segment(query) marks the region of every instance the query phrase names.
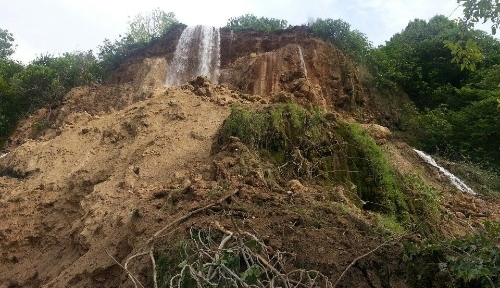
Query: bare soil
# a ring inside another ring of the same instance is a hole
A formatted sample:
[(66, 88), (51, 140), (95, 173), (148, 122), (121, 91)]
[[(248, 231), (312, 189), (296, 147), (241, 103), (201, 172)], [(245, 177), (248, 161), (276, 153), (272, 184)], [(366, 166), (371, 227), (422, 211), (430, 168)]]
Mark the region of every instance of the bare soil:
[[(233, 104), (254, 107), (266, 106), (282, 97), (302, 103), (320, 103), (326, 111), (349, 121), (364, 119), (368, 122), (385, 116), (367, 106), (372, 96), (360, 83), (356, 74), (344, 56), (336, 53), (339, 70), (330, 71), (329, 64), (320, 59), (334, 53), (314, 40), (301, 40), (308, 70), (315, 78), (298, 73), (287, 82), (274, 80), (256, 90), (244, 88), (259, 79), (301, 69), (295, 45), (274, 46), (273, 41), (262, 37), (259, 51), (234, 53), (223, 59), (227, 85), (214, 85), (201, 80), (179, 87), (163, 87), (168, 56), (162, 55), (158, 47), (129, 61), (107, 84), (76, 88), (67, 95), (64, 105), (52, 111), (43, 108), (23, 121), (5, 149), (11, 153), (0, 159), (0, 287), (133, 287), (125, 272), (112, 258), (122, 264), (126, 258), (138, 252), (153, 234), (180, 217), (232, 193), (229, 199), (178, 224), (164, 237), (156, 241), (157, 249), (171, 249), (179, 239), (186, 238), (191, 227), (202, 229), (215, 228), (216, 221), (231, 231), (235, 225), (260, 237), (272, 250), (291, 252), (293, 268), (318, 269), (334, 283), (354, 260), (376, 248), (388, 239), (400, 237), (377, 223), (375, 213), (361, 209), (347, 197), (345, 188), (301, 179), (274, 179), (268, 176), (279, 169), (271, 162), (237, 140), (223, 145), (217, 141), (218, 133)], [(419, 173), (425, 182), (441, 192), (442, 219), (434, 219), (444, 238), (470, 233), (485, 220), (500, 220), (498, 199), (487, 199), (459, 193), (439, 174), (419, 158), (407, 144), (394, 140), (388, 128), (369, 124), (366, 128), (382, 148), (393, 167), (401, 173)], [(398, 241), (385, 246), (355, 262), (343, 276), (338, 287), (406, 287), (401, 245), (402, 240), (418, 241), (418, 235), (407, 235)], [(146, 259), (137, 259), (130, 268), (142, 283), (151, 284), (151, 268)], [(268, 76), (262, 76), (262, 65), (271, 65), (276, 65)], [(274, 57), (292, 59), (288, 62), (271, 61)], [(332, 83), (324, 84), (321, 77), (329, 78)], [(230, 45), (227, 34), (222, 44)], [(277, 35), (285, 39), (293, 39), (290, 35)], [(318, 60), (312, 58), (318, 50)]]

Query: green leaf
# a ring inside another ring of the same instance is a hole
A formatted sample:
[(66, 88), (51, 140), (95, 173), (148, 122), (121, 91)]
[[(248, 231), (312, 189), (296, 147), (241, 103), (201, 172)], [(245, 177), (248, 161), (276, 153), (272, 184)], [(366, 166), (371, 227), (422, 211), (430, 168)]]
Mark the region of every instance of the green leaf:
[[(257, 245), (257, 241), (255, 240), (252, 240), (248, 241), (246, 244), (245, 242), (245, 246), (249, 248), (253, 248)], [(500, 104), (500, 98), (499, 100), (499, 106)]]
[(261, 275), (262, 273), (259, 267), (260, 266), (254, 265), (250, 267), (245, 271), (241, 274), (241, 278), (248, 284), (252, 285), (256, 284), (258, 279)]

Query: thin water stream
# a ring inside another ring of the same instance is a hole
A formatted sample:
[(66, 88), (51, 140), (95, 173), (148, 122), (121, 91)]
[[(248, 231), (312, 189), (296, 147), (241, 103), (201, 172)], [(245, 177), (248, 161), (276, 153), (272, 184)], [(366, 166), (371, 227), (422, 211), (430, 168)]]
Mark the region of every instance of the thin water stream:
[(298, 45), (297, 44), (300, 59), (302, 68), (306, 78), (307, 78), (307, 70), (304, 59), (301, 47)]
[(468, 193), (472, 195), (476, 195), (476, 193), (461, 180), (443, 167), (436, 163), (436, 161), (429, 155), (422, 151), (415, 149), (413, 150), (423, 159), (429, 164), (435, 167), (448, 178), (451, 182), (453, 186), (454, 186), (461, 191), (464, 192)]

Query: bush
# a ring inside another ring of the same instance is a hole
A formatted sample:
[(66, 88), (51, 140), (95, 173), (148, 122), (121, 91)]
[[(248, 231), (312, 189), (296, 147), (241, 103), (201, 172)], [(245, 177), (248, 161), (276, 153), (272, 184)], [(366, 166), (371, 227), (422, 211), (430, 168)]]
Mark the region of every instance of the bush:
[(254, 29), (256, 30), (268, 32), (285, 29), (289, 27), (288, 23), (286, 20), (271, 18), (262, 17), (258, 18), (252, 14), (246, 14), (241, 16), (229, 19), (225, 27), (226, 28), (234, 30)]
[(322, 114), (318, 111), (309, 112), (295, 104), (290, 103), (279, 105), (268, 110), (254, 112), (243, 108), (233, 107), (232, 112), (224, 124), (220, 142), (229, 142), (229, 137), (234, 136), (239, 138), (244, 143), (262, 151), (263, 155), (271, 155), (274, 162), (280, 169), (281, 176), (290, 179), (298, 177), (318, 180), (325, 184), (344, 185), (352, 194), (352, 200), (364, 208), (394, 215), (402, 223), (409, 223), (408, 210), (395, 173), (385, 158), (381, 150), (371, 137), (358, 124), (338, 123), (326, 120)]
[(395, 214), (398, 220), (402, 222), (408, 222), (408, 208), (403, 197), (395, 172), (392, 168), (383, 154), (381, 149), (369, 135), (357, 124), (345, 124), (343, 134), (349, 146), (347, 155), (350, 170), (358, 172), (352, 174), (351, 178), (357, 187), (359, 197), (365, 202), (366, 209), (380, 211), (390, 214)]
[(364, 61), (366, 58), (372, 46), (366, 35), (357, 30), (350, 30), (350, 24), (340, 19), (335, 20), (331, 19), (318, 19), (309, 26), (313, 33), (327, 41), (332, 43), (358, 61)]
[(404, 261), (406, 262), (409, 284), (413, 286), (428, 287), (496, 287), (500, 284), (500, 223), (492, 222), (486, 222), (484, 228), (479, 229), (474, 235), (448, 240), (431, 243), (425, 241), (418, 245), (411, 243), (404, 243)]

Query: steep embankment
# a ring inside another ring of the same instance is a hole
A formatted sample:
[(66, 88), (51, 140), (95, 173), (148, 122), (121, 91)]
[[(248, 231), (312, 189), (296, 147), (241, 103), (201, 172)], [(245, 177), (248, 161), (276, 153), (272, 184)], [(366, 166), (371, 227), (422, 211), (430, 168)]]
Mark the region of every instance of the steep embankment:
[[(231, 111), (229, 104), (243, 105), (248, 111), (259, 110), (260, 115), (273, 115), (274, 103), (295, 102), (307, 107), (318, 104), (324, 112), (324, 125), (316, 153), (330, 157), (335, 163), (351, 163), (344, 151), (356, 153), (354, 145), (341, 136), (343, 127), (355, 119), (386, 119), (373, 105), (375, 97), (370, 88), (362, 85), (351, 61), (335, 48), (309, 36), (302, 27), (277, 33), (249, 31), (238, 33), (223, 30), (221, 34), (221, 85), (214, 85), (201, 77), (181, 87), (163, 87), (168, 64), (172, 61), (176, 40), (182, 31), (177, 31), (148, 50), (126, 61), (105, 85), (76, 88), (66, 96), (64, 104), (53, 111), (41, 110), (23, 121), (9, 143), (10, 154), (0, 159), (0, 287), (133, 287), (123, 269), (114, 262), (113, 258), (123, 265), (128, 257), (140, 251), (153, 234), (173, 221), (210, 203), (215, 205), (178, 223), (156, 242), (156, 254), (179, 255), (179, 243), (187, 243), (190, 231), (219, 231), (241, 229), (257, 236), (273, 253), (283, 251), (290, 254), (279, 254), (286, 269), (317, 269), (333, 282), (341, 277), (340, 285), (360, 287), (405, 287), (406, 277), (401, 258), (401, 248), (397, 241), (385, 242), (394, 233), (391, 219), (381, 218), (376, 207), (360, 198), (363, 193), (353, 182), (369, 185), (378, 179), (350, 177), (360, 171), (321, 171), (314, 164), (326, 157), (310, 158), (304, 153), (309, 147), (291, 147), (292, 152), (280, 158), (236, 138), (223, 139), (220, 129)], [(408, 184), (403, 192), (410, 196), (413, 212), (428, 211), (422, 203), (431, 198), (438, 212), (424, 223), (428, 229), (444, 236), (463, 235), (486, 219), (499, 220), (498, 203), (489, 203), (479, 197), (458, 193), (432, 168), (422, 161), (408, 145), (394, 141), (389, 130), (376, 124), (363, 126), (375, 140), (400, 181)], [(152, 271), (147, 259), (137, 258), (128, 266), (141, 282), (151, 284)], [(324, 172), (334, 178), (343, 174), (354, 182), (327, 181), (318, 172)], [(167, 257), (167, 265), (177, 267), (184, 259)], [(358, 169), (363, 171), (364, 156), (358, 155)], [(292, 123), (292, 113), (281, 113), (281, 117)], [(353, 260), (370, 251), (354, 265), (349, 266)], [(421, 193), (422, 188), (438, 193), (430, 195)], [(287, 157), (293, 160), (283, 164), (278, 161)], [(382, 195), (388, 191), (374, 187)], [(406, 236), (417, 242), (416, 236)]]

